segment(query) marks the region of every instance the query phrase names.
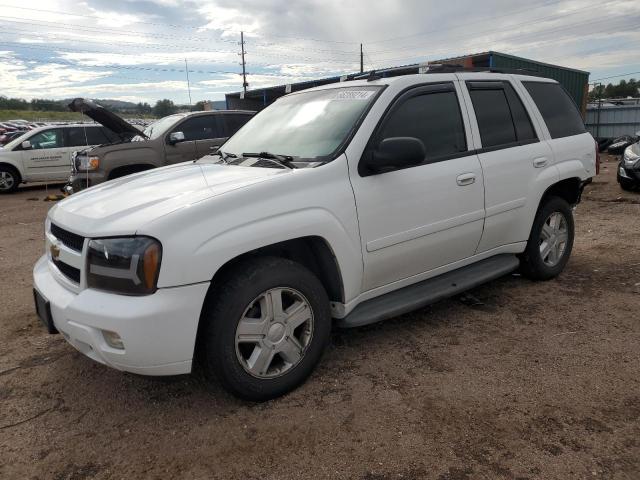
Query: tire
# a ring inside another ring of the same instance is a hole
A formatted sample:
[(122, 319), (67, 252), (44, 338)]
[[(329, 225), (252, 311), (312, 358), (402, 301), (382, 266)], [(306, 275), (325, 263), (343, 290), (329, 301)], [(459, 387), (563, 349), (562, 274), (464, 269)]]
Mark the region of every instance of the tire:
[(534, 280), (547, 280), (557, 277), (564, 269), (570, 257), (574, 239), (574, 221), (571, 206), (563, 198), (553, 196), (543, 199), (535, 218), (525, 251), (521, 257), (521, 271), (524, 276)]
[[(261, 257), (241, 262), (234, 267), (233, 272), (221, 280), (218, 285), (212, 285), (212, 294), (208, 295), (201, 320), (200, 359), (208, 378), (216, 377), (228, 391), (241, 398), (253, 401), (264, 401), (283, 395), (303, 383), (317, 365), (330, 339), (331, 319), (328, 296), (320, 281), (304, 266), (286, 259), (274, 257)], [(278, 308), (278, 297), (283, 309)], [(308, 316), (304, 323), (296, 325)], [(271, 311), (282, 313), (272, 315)]]
[(634, 182), (630, 180), (623, 178), (618, 175), (618, 179), (617, 177), (618, 182), (623, 190), (628, 191), (632, 191), (634, 190), (636, 186)]
[(13, 167), (9, 165), (0, 165), (0, 194), (7, 193), (11, 193), (16, 191), (18, 187), (21, 182), (21, 178), (19, 172)]

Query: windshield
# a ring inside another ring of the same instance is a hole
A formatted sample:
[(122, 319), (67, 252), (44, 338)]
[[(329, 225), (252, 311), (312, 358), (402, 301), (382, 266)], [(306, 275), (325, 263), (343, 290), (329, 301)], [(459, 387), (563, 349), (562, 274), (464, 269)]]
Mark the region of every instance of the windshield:
[(253, 118), (225, 143), (221, 149), (225, 152), (240, 156), (246, 152), (268, 152), (276, 154), (308, 159), (329, 156), (343, 143), (381, 87), (375, 86), (355, 86), (298, 93), (281, 98)]
[[(143, 132), (149, 139), (154, 139), (159, 137), (162, 135), (172, 126), (180, 119), (185, 115), (179, 114), (171, 115), (158, 120), (147, 127)], [(135, 137), (136, 139), (139, 137)]]

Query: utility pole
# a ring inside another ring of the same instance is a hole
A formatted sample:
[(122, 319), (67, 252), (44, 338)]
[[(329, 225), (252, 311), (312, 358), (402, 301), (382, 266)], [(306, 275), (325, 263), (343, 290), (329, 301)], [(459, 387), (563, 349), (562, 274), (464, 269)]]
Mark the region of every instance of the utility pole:
[(363, 45), (361, 42), (360, 47), (360, 73), (363, 73)]
[(244, 43), (243, 31), (241, 31), (241, 40), (240, 44), (241, 48), (241, 53), (240, 53), (242, 61), (241, 63), (242, 67), (243, 86), (243, 90), (246, 95), (246, 93), (248, 84), (246, 80), (246, 69), (245, 56), (246, 52), (244, 48), (245, 42)]
[(187, 82), (189, 98), (189, 105), (192, 106), (192, 100), (191, 96), (190, 87), (189, 75), (187, 59), (185, 57), (185, 67)]

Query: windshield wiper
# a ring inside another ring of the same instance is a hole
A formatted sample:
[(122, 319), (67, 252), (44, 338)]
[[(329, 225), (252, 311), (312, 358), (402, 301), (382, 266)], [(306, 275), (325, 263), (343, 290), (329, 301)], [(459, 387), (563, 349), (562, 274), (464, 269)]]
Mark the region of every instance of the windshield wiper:
[(288, 155), (284, 155), (276, 154), (269, 152), (262, 152), (258, 153), (242, 153), (242, 157), (253, 157), (265, 159), (274, 161), (287, 168), (292, 169), (299, 168), (294, 164), (292, 163), (293, 157)]

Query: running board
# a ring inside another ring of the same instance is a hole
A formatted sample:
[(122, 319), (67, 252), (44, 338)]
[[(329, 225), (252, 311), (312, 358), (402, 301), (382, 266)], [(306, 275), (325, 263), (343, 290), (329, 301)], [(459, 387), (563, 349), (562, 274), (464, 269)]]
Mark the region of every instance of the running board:
[(352, 328), (374, 323), (409, 312), (455, 295), (510, 273), (518, 268), (519, 260), (514, 254), (501, 254), (440, 275), (363, 302), (344, 318), (337, 320), (337, 325), (342, 328)]

